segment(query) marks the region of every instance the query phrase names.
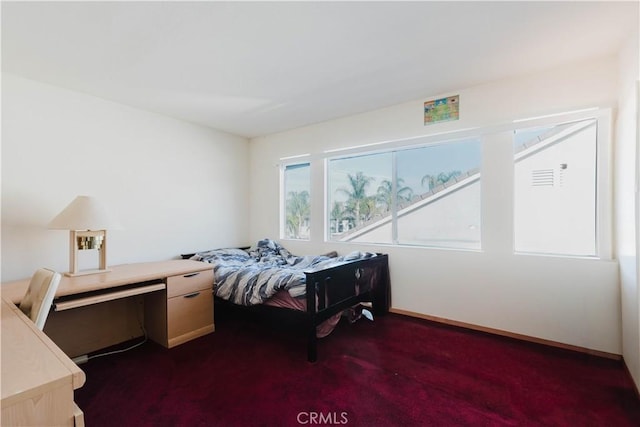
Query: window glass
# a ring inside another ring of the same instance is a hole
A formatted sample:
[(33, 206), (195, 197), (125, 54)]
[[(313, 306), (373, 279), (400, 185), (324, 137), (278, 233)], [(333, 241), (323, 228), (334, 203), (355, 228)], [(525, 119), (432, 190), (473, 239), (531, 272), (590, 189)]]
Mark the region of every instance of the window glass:
[(285, 205), (283, 223), (283, 230), (282, 234), (284, 238), (293, 239), (309, 239), (310, 235), (310, 163), (286, 165), (283, 172), (284, 195)]
[(480, 249), (481, 214), (480, 195), (481, 142), (478, 138), (397, 151), (397, 242), (401, 244), (455, 248)]
[(514, 131), (514, 245), (517, 252), (588, 256), (593, 256), (597, 254), (596, 243), (596, 187), (597, 123), (595, 119), (530, 129)]
[(328, 160), (329, 213), (330, 240), (357, 242), (397, 244), (472, 249), (480, 249), (480, 181), (481, 141), (477, 138), (467, 140), (450, 142), (415, 148)]
[(390, 209), (389, 199), (392, 185), (392, 153), (388, 152), (328, 160), (328, 194), (329, 240), (375, 243), (392, 243), (390, 222), (385, 223), (379, 221), (383, 216), (387, 215)]

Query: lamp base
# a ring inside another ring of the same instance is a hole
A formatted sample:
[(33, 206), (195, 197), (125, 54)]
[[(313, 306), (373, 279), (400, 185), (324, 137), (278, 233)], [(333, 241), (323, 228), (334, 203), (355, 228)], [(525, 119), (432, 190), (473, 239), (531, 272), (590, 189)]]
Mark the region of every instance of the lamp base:
[(87, 275), (105, 273), (112, 271), (111, 269), (96, 269), (92, 270), (86, 270), (75, 272), (76, 273), (68, 272), (64, 273), (65, 276), (72, 277)]
[[(110, 271), (107, 267), (106, 254), (107, 239), (106, 238), (106, 230), (70, 230), (70, 237), (69, 272), (64, 276), (77, 276), (104, 273)], [(98, 269), (84, 270), (80, 271), (78, 267), (78, 252), (83, 249), (97, 249), (99, 254), (99, 262)]]

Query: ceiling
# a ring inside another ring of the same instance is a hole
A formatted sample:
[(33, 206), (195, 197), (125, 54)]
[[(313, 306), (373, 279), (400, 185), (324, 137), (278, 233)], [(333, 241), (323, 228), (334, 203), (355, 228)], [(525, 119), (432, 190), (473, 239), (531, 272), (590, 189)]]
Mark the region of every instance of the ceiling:
[(2, 70), (246, 137), (256, 137), (413, 100), (440, 95), (474, 85), (615, 53), (638, 21), (638, 2), (204, 2), (2, 2)]

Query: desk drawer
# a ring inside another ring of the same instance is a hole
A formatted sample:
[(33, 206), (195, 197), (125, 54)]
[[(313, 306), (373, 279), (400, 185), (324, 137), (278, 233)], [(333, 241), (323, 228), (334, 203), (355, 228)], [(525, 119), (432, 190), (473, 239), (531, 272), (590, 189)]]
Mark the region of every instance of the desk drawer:
[(213, 305), (213, 299), (212, 290), (210, 289), (201, 290), (168, 299), (167, 306), (167, 318), (168, 346), (169, 348), (194, 338), (214, 331)]
[(213, 269), (209, 269), (177, 276), (172, 276), (167, 278), (167, 294), (168, 298), (194, 292), (200, 290), (209, 289), (213, 288)]

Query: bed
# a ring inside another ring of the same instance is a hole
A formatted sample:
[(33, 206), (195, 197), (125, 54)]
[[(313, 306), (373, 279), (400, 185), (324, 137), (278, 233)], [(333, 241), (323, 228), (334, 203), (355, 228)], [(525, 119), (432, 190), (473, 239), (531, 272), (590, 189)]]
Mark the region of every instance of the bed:
[(182, 256), (188, 258), (213, 264), (215, 280), (214, 293), (217, 304), (231, 305), (258, 312), (262, 315), (273, 316), (302, 324), (307, 335), (307, 357), (310, 362), (317, 361), (317, 340), (329, 334), (343, 315), (348, 315), (352, 321), (359, 316), (361, 311), (377, 316), (387, 314), (390, 304), (390, 284), (387, 254), (356, 251), (343, 256), (332, 253), (320, 255), (295, 256), (276, 241), (264, 238), (251, 248), (216, 249)]

